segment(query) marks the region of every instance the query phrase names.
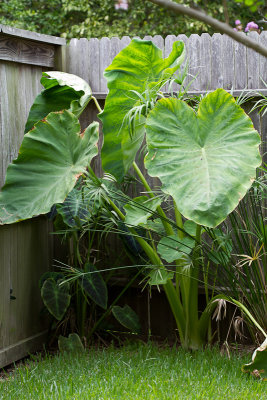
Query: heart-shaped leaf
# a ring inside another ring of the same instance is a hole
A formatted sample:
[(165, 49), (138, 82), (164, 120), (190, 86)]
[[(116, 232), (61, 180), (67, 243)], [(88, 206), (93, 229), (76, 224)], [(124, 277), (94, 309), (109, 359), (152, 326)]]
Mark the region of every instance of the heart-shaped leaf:
[(153, 212), (155, 212), (158, 206), (160, 206), (162, 200), (156, 197), (154, 198), (150, 198), (146, 196), (140, 196), (133, 199), (127, 203), (124, 207), (126, 214), (125, 223), (131, 226), (135, 226), (147, 223), (148, 218), (152, 216)]
[[(108, 84), (109, 93), (106, 100), (104, 110), (99, 116), (103, 123), (104, 143), (102, 150), (102, 161), (104, 170), (112, 174), (119, 180), (121, 180), (132, 164), (144, 138), (144, 125), (145, 119), (143, 115), (150, 102), (155, 100), (157, 92), (165, 82), (179, 67), (183, 60), (185, 55), (183, 42), (174, 42), (171, 54), (165, 59), (162, 58), (162, 51), (150, 41), (146, 41), (135, 39), (115, 57), (112, 63), (105, 71), (104, 75), (107, 80)], [(144, 105), (143, 111), (133, 116), (132, 123), (136, 125), (136, 129), (130, 136), (127, 118), (128, 113), (136, 106), (140, 108), (143, 103)]]
[(33, 129), (25, 135), (20, 149), (18, 158), (11, 163), (7, 170), (6, 181), (0, 193), (0, 223), (11, 223), (49, 212), (53, 204), (62, 203), (75, 184), (78, 177), (85, 171), (91, 160), (97, 154), (98, 130), (98, 123), (94, 122), (80, 136), (80, 125), (78, 119), (71, 113), (66, 111), (49, 114), (45, 120), (37, 123)]
[(260, 138), (248, 116), (236, 103), (233, 97), (222, 89), (218, 89), (209, 94), (200, 102), (197, 114), (185, 102), (172, 98), (160, 99), (147, 118), (147, 140), (149, 152), (145, 160), (146, 167), (150, 176), (160, 178), (163, 185), (162, 190), (173, 197), (178, 206), (181, 213), (187, 218), (201, 225), (213, 227), (221, 223), (237, 205), (247, 191), (255, 177), (256, 169), (261, 163), (259, 151)]
[(44, 72), (41, 79), (41, 83), (45, 88), (36, 98), (30, 110), (27, 122), (25, 128), (25, 133), (32, 129), (35, 123), (44, 118), (51, 112), (59, 111), (67, 109), (77, 116), (79, 116), (82, 111), (90, 101), (92, 94), (91, 88), (89, 86), (83, 79), (77, 76), (63, 72), (55, 71), (50, 71), (48, 72)]
[(117, 306), (113, 306), (112, 308), (112, 312), (114, 316), (117, 320), (119, 322), (126, 328), (132, 331), (133, 332), (140, 333), (141, 329), (141, 328), (138, 316), (130, 306), (126, 305), (123, 307)]
[(171, 236), (164, 237), (161, 239), (157, 247), (157, 250), (160, 256), (168, 262), (170, 263), (181, 258), (185, 255), (189, 255), (194, 247), (195, 243), (195, 241), (191, 238), (190, 237), (178, 238), (177, 235), (169, 235)]
[(55, 281), (55, 282), (59, 281), (63, 281), (61, 280), (64, 279), (64, 274), (62, 272), (48, 271), (43, 274), (42, 275), (39, 281), (39, 285), (40, 291), (44, 283), (47, 279), (51, 279)]
[(106, 284), (101, 275), (93, 264), (86, 264), (84, 267), (84, 271), (88, 273), (82, 276), (79, 280), (80, 285), (84, 291), (96, 304), (105, 309), (107, 308), (107, 304), (108, 296)]
[(75, 333), (71, 333), (68, 337), (64, 337), (61, 335), (59, 336), (58, 341), (58, 345), (59, 349), (61, 352), (74, 353), (79, 353), (84, 352), (84, 347), (79, 336)]
[(43, 284), (41, 291), (41, 295), (44, 303), (47, 308), (52, 315), (58, 320), (62, 319), (70, 303), (71, 296), (68, 292), (69, 286), (64, 284), (60, 285), (60, 282), (56, 282), (52, 279), (47, 279)]

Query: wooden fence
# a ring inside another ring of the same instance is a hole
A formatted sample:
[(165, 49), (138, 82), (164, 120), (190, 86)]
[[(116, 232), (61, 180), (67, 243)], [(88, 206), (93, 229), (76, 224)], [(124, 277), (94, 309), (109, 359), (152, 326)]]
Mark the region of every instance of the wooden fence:
[[(40, 313), (42, 306), (38, 281), (42, 273), (51, 268), (52, 252), (52, 242), (49, 235), (50, 228), (46, 219), (42, 217), (14, 225), (0, 226), (0, 367), (8, 364), (24, 356), (29, 352), (33, 351), (44, 341), (46, 326)], [(58, 46), (66, 44), (64, 40), (21, 30), (0, 26), (0, 187), (4, 182), (5, 174), (8, 165), (17, 155), (23, 137), (24, 127), (31, 104), (41, 88), (40, 81), (42, 71), (55, 67)]]
[[(42, 71), (52, 69), (57, 69), (78, 75), (90, 83), (95, 96), (103, 102), (107, 94), (106, 82), (103, 76), (104, 69), (109, 65), (116, 54), (130, 43), (130, 38), (74, 39), (67, 46), (63, 39), (10, 28), (0, 25), (0, 185), (3, 184), (8, 163), (16, 157), (23, 135), (24, 126), (30, 106), (41, 88), (39, 83)], [(0, 227), (0, 367), (18, 359), (32, 351), (44, 340), (46, 327), (40, 316), (41, 303), (38, 279), (42, 273), (50, 268), (53, 255), (53, 244), (49, 234), (50, 228), (45, 218), (41, 217), (14, 225)], [(189, 64), (189, 80), (195, 75), (196, 77), (189, 89), (193, 93), (200, 93), (222, 87), (228, 90), (232, 89), (234, 94), (239, 94), (242, 89), (259, 90), (266, 95), (267, 91), (262, 79), (267, 82), (267, 59), (227, 37), (219, 34), (192, 35), (188, 38), (184, 35), (168, 36), (165, 40), (159, 36), (144, 38), (150, 39), (163, 50), (165, 58), (170, 52), (174, 41), (181, 40), (185, 42)], [(266, 136), (266, 120), (254, 113), (252, 116), (255, 127), (261, 133), (264, 143)], [(98, 117), (95, 107), (90, 103), (81, 122), (83, 126)], [(267, 31), (260, 35), (251, 32), (251, 37), (263, 45), (267, 45)], [(160, 313), (166, 316), (166, 325), (169, 318), (168, 313)], [(97, 166), (100, 170), (100, 162)]]

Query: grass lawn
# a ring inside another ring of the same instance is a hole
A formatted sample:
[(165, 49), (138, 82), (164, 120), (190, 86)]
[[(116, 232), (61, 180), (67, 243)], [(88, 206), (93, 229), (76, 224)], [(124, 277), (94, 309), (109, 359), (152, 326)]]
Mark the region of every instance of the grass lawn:
[(143, 400), (148, 399), (193, 399), (215, 399), (230, 400), (240, 399), (244, 400), (267, 399), (267, 383), (256, 380), (250, 376), (242, 374), (241, 369), (242, 363), (250, 361), (250, 355), (240, 357), (238, 354), (232, 354), (230, 360), (215, 348), (193, 353), (185, 352), (181, 348), (175, 349), (148, 344), (132, 343), (120, 348), (111, 347), (97, 350), (91, 349), (82, 354), (59, 354), (55, 356), (46, 356), (43, 360), (34, 359), (17, 368), (11, 374), (0, 377), (0, 399), (6, 400), (10, 399), (19, 400), (28, 399), (49, 400), (74, 399), (72, 400), (137, 399)]

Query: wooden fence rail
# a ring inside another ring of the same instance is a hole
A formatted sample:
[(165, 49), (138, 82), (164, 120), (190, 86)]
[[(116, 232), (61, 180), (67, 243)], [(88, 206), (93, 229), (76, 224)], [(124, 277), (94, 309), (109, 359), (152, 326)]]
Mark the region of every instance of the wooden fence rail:
[[(190, 91), (195, 92), (213, 90), (219, 87), (223, 87), (227, 90), (239, 91), (245, 89), (267, 89), (262, 79), (266, 82), (267, 78), (267, 59), (241, 44), (234, 41), (226, 35), (217, 34), (211, 35), (205, 33), (200, 36), (195, 34), (191, 35), (189, 38), (183, 34), (178, 36), (170, 35), (164, 39), (159, 35), (152, 37), (148, 36), (143, 39), (152, 40), (163, 52), (163, 56), (166, 57), (171, 53), (173, 43), (177, 40), (181, 40), (185, 43), (188, 62), (189, 64), (189, 73), (188, 82), (194, 77), (196, 77), (190, 87)], [(121, 39), (117, 38), (85, 39), (72, 39), (67, 49), (65, 69), (69, 72), (76, 74), (83, 78), (90, 83), (93, 91), (98, 98), (105, 98), (107, 91), (107, 85), (103, 73), (106, 67), (111, 63), (113, 58), (125, 47), (130, 43), (131, 39), (125, 36)], [(250, 37), (263, 45), (267, 46), (267, 30), (260, 35), (256, 32), (251, 32)]]
[[(105, 99), (108, 87), (102, 73), (119, 51), (130, 43), (130, 38), (72, 39), (67, 46), (64, 39), (6, 27), (0, 25), (0, 187), (4, 182), (7, 166), (17, 155), (23, 136), (24, 127), (28, 112), (35, 97), (41, 89), (39, 81), (43, 70), (56, 69), (75, 74), (85, 79), (91, 86), (98, 100)], [(42, 306), (38, 284), (38, 279), (42, 273), (50, 268), (53, 255), (53, 244), (49, 236), (50, 228), (46, 219), (42, 217), (14, 225), (0, 227), (0, 367), (21, 358), (43, 341), (46, 327), (40, 315)], [(210, 35), (209, 34), (187, 36), (183, 35), (176, 36), (170, 35), (164, 39), (160, 36), (147, 37), (163, 50), (164, 57), (169, 55), (174, 41), (181, 40), (185, 42), (189, 67), (188, 83), (195, 76), (189, 91), (200, 93), (222, 87), (237, 94), (243, 89), (267, 91), (263, 81), (267, 82), (267, 59), (227, 37), (219, 34)], [(254, 113), (252, 117), (256, 128), (262, 135), (264, 142), (266, 137), (266, 120)], [(81, 124), (87, 124), (98, 117), (95, 107), (91, 103)], [(267, 31), (260, 35), (252, 32), (250, 36), (263, 45), (267, 45)], [(97, 166), (100, 170), (100, 162)]]

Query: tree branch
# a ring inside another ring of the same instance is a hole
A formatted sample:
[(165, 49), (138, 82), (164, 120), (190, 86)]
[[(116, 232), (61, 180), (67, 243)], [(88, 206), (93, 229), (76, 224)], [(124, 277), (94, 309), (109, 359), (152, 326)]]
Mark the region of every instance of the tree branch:
[(172, 11), (178, 14), (182, 14), (194, 19), (201, 21), (213, 27), (216, 31), (227, 35), (238, 42), (252, 49), (263, 56), (267, 57), (267, 49), (261, 45), (257, 43), (245, 35), (241, 33), (234, 31), (230, 26), (211, 17), (203, 12), (184, 6), (168, 0), (148, 0), (148, 1)]

